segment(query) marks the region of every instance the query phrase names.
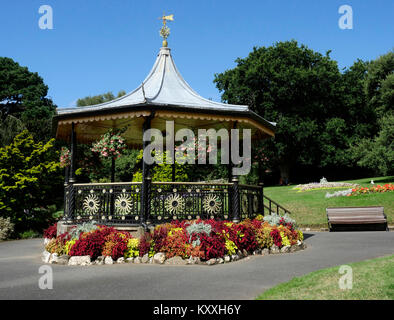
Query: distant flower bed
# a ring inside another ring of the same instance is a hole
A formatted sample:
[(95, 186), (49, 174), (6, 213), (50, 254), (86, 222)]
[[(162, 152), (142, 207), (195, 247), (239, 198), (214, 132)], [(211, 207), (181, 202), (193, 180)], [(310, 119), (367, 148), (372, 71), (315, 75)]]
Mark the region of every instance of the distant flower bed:
[(352, 188), (360, 186), (357, 184), (338, 182), (329, 182), (319, 183), (315, 182), (317, 183), (300, 184), (293, 188), (295, 190), (299, 190), (299, 192), (315, 190), (329, 189), (336, 188)]
[(362, 194), (379, 193), (391, 192), (394, 191), (394, 184), (386, 184), (382, 186), (380, 185), (379, 185), (371, 187), (361, 187), (353, 188), (348, 196), (354, 196)]
[[(50, 240), (46, 246), (46, 251), (59, 257), (65, 255), (69, 257), (89, 256), (92, 260), (110, 257), (114, 260), (127, 260), (145, 257), (147, 259), (152, 258), (158, 253), (163, 256), (163, 260), (178, 257), (182, 259), (194, 258), (203, 261), (234, 256), (239, 255), (244, 256), (255, 253), (264, 249), (271, 250), (286, 252), (290, 251), (291, 246), (300, 246), (303, 242), (303, 233), (295, 228), (295, 222), (288, 217), (270, 216), (264, 218), (260, 216), (252, 220), (247, 219), (239, 223), (211, 220), (175, 221), (156, 226), (152, 231), (139, 238), (133, 238), (131, 234), (125, 231), (119, 231), (111, 227), (87, 223), (78, 226), (70, 231)], [(53, 233), (47, 231), (48, 235)]]

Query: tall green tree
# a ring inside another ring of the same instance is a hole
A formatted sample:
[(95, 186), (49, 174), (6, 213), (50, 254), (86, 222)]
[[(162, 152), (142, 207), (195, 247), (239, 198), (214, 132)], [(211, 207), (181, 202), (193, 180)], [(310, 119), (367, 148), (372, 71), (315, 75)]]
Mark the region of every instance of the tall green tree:
[(10, 144), (16, 136), (24, 130), (26, 129), (26, 128), (22, 121), (19, 119), (11, 115), (8, 115), (4, 121), (2, 121), (0, 128), (0, 147), (3, 147)]
[(51, 99), (47, 98), (48, 88), (44, 83), (42, 78), (36, 73), (30, 72), (27, 67), (23, 67), (10, 58), (0, 57), (0, 120), (3, 124), (7, 117), (11, 115), (22, 121), (25, 127), (34, 134), (35, 138), (44, 141), (50, 140), (51, 132), (51, 123), (52, 117), (55, 113), (56, 108)]
[(350, 154), (359, 166), (370, 169), (376, 174), (388, 175), (394, 173), (394, 51), (392, 50), (367, 64), (367, 73), (364, 82), (365, 95), (367, 108), (372, 113), (369, 119), (372, 127), (366, 135), (360, 136), (351, 143)]
[(89, 106), (104, 103), (115, 99), (115, 98), (119, 98), (125, 95), (127, 93), (123, 90), (122, 90), (120, 91), (119, 91), (116, 97), (114, 95), (111, 91), (107, 92), (108, 93), (101, 94), (94, 96), (89, 96), (77, 100), (77, 106), (80, 107)]
[(378, 118), (383, 117), (388, 112), (394, 110), (394, 51), (392, 50), (377, 59), (371, 62), (368, 67), (368, 74), (365, 83), (365, 87), (368, 103), (376, 112)]
[(389, 175), (394, 173), (394, 112), (388, 113), (379, 120), (380, 130), (378, 134), (372, 139), (367, 139), (369, 138), (362, 139), (351, 148), (352, 154), (358, 165), (372, 170), (377, 175)]
[(372, 137), (378, 132), (378, 126), (376, 114), (373, 108), (367, 102), (367, 98), (365, 90), (365, 82), (368, 75), (368, 67), (369, 63), (358, 59), (351, 67), (346, 69), (342, 74), (341, 79), (336, 89), (341, 98), (340, 102), (337, 109), (333, 111), (329, 118), (325, 122), (325, 126), (319, 135), (320, 143), (320, 167), (333, 167), (339, 168), (350, 167), (354, 165), (351, 153), (349, 151), (350, 146), (361, 139)]
[(297, 164), (320, 164), (322, 156), (320, 152), (322, 141), (319, 137), (325, 130), (331, 130), (338, 124), (342, 124), (342, 120), (332, 120), (336, 115), (342, 104), (342, 100), (340, 88), (342, 79), (336, 62), (330, 58), (329, 52), (323, 55), (293, 41), (279, 42), (273, 46), (256, 48), (244, 59), (238, 58), (236, 68), (215, 75), (214, 81), (217, 87), (222, 93), (222, 100), (229, 103), (250, 105), (251, 109), (268, 120), (277, 122), (275, 138), (264, 141), (263, 146), (265, 155), (270, 161), (272, 166), (278, 167), (284, 180), (289, 178), (290, 168)]

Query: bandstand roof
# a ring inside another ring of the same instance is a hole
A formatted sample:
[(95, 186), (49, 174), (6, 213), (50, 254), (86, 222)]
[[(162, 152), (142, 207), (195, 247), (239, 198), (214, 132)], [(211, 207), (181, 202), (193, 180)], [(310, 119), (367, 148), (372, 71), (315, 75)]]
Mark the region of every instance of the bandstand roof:
[(128, 126), (127, 130), (123, 135), (129, 145), (142, 145), (142, 125), (146, 117), (152, 116), (151, 127), (165, 130), (165, 120), (173, 120), (175, 124), (175, 130), (182, 128), (189, 128), (193, 129), (204, 128), (209, 129), (232, 128), (234, 123), (237, 122), (237, 128), (248, 128), (252, 130), (252, 136), (262, 138), (274, 135), (275, 124), (266, 120), (250, 110), (247, 105), (237, 105), (215, 102), (204, 98), (194, 91), (183, 78), (176, 67), (171, 54), (171, 49), (162, 46), (152, 69), (140, 86), (133, 91), (115, 100), (101, 104), (90, 106), (67, 108), (58, 108), (54, 121), (57, 125), (56, 137), (59, 139), (68, 140), (71, 132), (71, 123), (75, 124), (78, 142), (90, 143), (96, 140), (110, 128), (119, 128)]

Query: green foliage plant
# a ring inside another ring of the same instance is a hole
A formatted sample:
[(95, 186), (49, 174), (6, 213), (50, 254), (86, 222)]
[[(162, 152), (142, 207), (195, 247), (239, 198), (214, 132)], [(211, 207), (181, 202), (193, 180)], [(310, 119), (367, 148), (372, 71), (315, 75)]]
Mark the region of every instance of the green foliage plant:
[(53, 149), (54, 147), (54, 139), (44, 143), (40, 142), (36, 143), (33, 138), (32, 134), (25, 130), (16, 136), (12, 143), (0, 149), (0, 216), (5, 217), (10, 217), (16, 228), (26, 226), (32, 221), (40, 219), (39, 215), (44, 212), (51, 213), (49, 208), (53, 203), (53, 194), (56, 187), (62, 187), (62, 179), (58, 156), (54, 157)]

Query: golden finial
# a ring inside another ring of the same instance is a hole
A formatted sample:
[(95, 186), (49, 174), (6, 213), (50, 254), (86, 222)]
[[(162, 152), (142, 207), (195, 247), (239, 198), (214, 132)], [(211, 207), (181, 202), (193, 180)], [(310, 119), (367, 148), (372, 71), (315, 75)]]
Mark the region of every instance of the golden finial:
[(166, 16), (163, 12), (163, 16), (159, 18), (159, 19), (163, 21), (163, 25), (161, 29), (160, 30), (160, 36), (164, 39), (163, 42), (163, 47), (167, 47), (168, 43), (167, 44), (167, 39), (170, 34), (170, 28), (168, 28), (166, 24), (168, 20), (169, 21), (174, 21), (173, 14)]

